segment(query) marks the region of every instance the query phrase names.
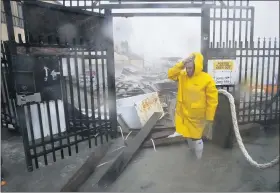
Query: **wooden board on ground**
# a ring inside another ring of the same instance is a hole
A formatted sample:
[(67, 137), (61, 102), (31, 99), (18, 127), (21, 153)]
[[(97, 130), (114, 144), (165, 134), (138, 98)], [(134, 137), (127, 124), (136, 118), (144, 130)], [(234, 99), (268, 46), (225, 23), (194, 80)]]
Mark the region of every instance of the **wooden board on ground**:
[(79, 187), (83, 184), (94, 171), (96, 167), (104, 156), (112, 143), (111, 141), (107, 143), (102, 145), (102, 146), (96, 148), (96, 149), (89, 157), (85, 162), (74, 174), (62, 188), (60, 191), (61, 192), (73, 192), (77, 191)]
[(152, 129), (157, 122), (161, 116), (161, 113), (160, 113), (155, 112), (147, 122), (145, 125), (133, 139), (128, 139), (127, 142), (127, 147), (123, 148), (123, 151), (119, 153), (117, 157), (111, 162), (106, 165), (103, 172), (100, 172), (96, 185), (93, 189), (92, 191), (103, 191), (114, 182), (121, 173), (126, 167), (130, 161), (136, 153), (150, 133)]

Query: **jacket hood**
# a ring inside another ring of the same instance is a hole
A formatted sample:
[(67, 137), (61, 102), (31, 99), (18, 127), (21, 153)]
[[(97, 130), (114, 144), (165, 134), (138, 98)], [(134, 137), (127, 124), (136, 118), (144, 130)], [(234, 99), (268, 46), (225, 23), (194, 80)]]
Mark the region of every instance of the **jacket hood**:
[(204, 59), (202, 54), (198, 52), (195, 52), (190, 55), (195, 57), (194, 62), (194, 67), (195, 67), (194, 71), (194, 75), (197, 75), (203, 71), (203, 61)]

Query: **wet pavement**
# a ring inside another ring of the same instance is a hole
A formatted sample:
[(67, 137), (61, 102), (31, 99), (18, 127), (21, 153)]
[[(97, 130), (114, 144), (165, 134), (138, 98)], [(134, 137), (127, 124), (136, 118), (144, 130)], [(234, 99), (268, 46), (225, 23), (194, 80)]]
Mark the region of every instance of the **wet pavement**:
[[(159, 147), (156, 152), (152, 149), (142, 149), (112, 186), (108, 187), (105, 191), (116, 192), (152, 192), (161, 192), (218, 191), (279, 191), (279, 165), (273, 168), (262, 170), (257, 169), (249, 165), (236, 145), (233, 149), (224, 150), (209, 143), (205, 143), (204, 155), (202, 160), (198, 161), (191, 155), (186, 144), (184, 144), (163, 147)], [(27, 172), (25, 166), (24, 153), (20, 137), (13, 137), (8, 140), (2, 140), (2, 154), (4, 161), (3, 167), (7, 185), (2, 187), (2, 191), (59, 191), (63, 185), (82, 164), (94, 149), (89, 149), (87, 143), (81, 144), (78, 155), (74, 152), (71, 157), (66, 156), (64, 160), (60, 159), (59, 154), (57, 163), (51, 163), (44, 167), (43, 158), (40, 162), (40, 168), (31, 173)], [(275, 125), (274, 129), (270, 128), (269, 132), (259, 131), (248, 137), (244, 138), (245, 145), (251, 156), (257, 161), (262, 163), (272, 160), (275, 156), (279, 154), (279, 125)], [(94, 189), (90, 178), (80, 189), (80, 191), (93, 191)]]

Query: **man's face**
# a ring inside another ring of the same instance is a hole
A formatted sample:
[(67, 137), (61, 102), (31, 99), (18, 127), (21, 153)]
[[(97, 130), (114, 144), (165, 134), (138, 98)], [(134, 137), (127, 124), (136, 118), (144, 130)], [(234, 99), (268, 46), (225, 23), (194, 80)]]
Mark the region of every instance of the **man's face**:
[(193, 76), (194, 72), (194, 57), (190, 57), (186, 62), (185, 64), (186, 68), (187, 75), (190, 77)]

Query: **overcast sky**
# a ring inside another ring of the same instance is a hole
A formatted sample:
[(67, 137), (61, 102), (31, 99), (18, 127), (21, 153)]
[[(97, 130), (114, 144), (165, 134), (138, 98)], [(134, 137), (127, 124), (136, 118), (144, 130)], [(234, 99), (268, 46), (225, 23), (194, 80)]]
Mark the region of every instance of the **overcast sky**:
[[(116, 39), (129, 39), (130, 46), (135, 52), (144, 54), (147, 59), (154, 56), (159, 57), (168, 55), (169, 56), (176, 56), (183, 57), (194, 51), (200, 51), (200, 23), (201, 19), (196, 17), (136, 17), (132, 18), (114, 18), (115, 28), (115, 33)], [(255, 37), (279, 37), (279, 1), (254, 1), (249, 4), (255, 6), (255, 29), (254, 31)], [(116, 26), (123, 26), (119, 23), (131, 23), (132, 29), (124, 25), (123, 29), (116, 28)], [(162, 11), (170, 12), (170, 10), (161, 10)], [(152, 9), (148, 10), (141, 10), (147, 12), (148, 12)], [(184, 11), (182, 8), (179, 12)]]
[[(200, 25), (201, 19), (198, 17), (135, 17), (133, 18), (114, 18), (114, 32), (115, 40), (128, 40), (133, 51), (150, 59), (165, 56), (173, 56), (184, 57), (194, 51), (200, 51)], [(255, 6), (255, 26), (254, 30), (255, 40), (258, 37), (279, 37), (279, 1), (250, 1), (250, 5)], [(156, 9), (158, 10), (153, 9), (129, 10), (113, 10), (113, 12), (176, 12), (183, 12), (187, 9)], [(199, 12), (199, 9), (193, 10), (188, 9), (189, 12)], [(80, 6), (84, 6), (84, 1), (79, 1)], [(219, 33), (216, 33), (216, 40), (219, 40)], [(92, 1), (86, 1), (86, 5), (90, 5)], [(231, 23), (228, 30), (232, 31), (232, 25)], [(238, 34), (238, 26), (236, 26), (236, 34)], [(73, 5), (77, 5), (77, 2), (73, 1)], [(245, 39), (245, 35), (242, 35), (243, 40)], [(229, 2), (233, 5), (233, 0)], [(220, 26), (216, 23), (216, 28)], [(232, 38), (232, 33), (228, 35)], [(240, 13), (236, 12), (236, 16)], [(242, 34), (244, 34), (245, 30), (243, 30)], [(224, 34), (223, 40), (225, 40), (225, 36)], [(237, 36), (235, 40), (239, 40)]]

